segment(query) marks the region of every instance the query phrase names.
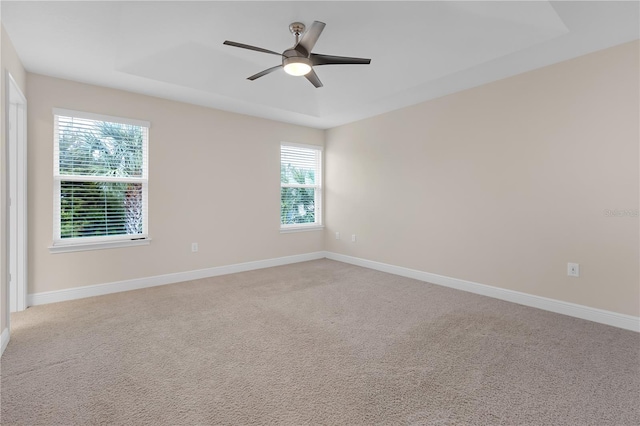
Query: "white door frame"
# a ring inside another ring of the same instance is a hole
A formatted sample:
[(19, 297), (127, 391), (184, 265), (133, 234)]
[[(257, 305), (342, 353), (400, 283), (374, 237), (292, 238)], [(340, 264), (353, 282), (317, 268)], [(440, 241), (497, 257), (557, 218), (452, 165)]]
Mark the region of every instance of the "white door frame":
[(27, 308), (27, 172), (27, 135), (27, 100), (10, 73), (6, 70), (6, 91), (7, 95), (5, 108), (8, 169), (8, 197), (7, 201), (8, 225), (7, 240), (8, 244), (9, 288), (9, 312), (21, 311)]

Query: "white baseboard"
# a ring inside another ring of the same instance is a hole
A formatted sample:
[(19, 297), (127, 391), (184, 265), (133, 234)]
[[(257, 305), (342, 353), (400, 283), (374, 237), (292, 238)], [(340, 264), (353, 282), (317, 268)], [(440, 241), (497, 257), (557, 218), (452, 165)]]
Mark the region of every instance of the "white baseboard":
[(66, 301), (96, 296), (175, 283), (235, 273), (296, 263), (324, 258), (325, 252), (314, 252), (310, 253), (262, 260), (217, 267), (150, 277), (79, 287), (62, 290), (28, 294), (28, 305), (31, 306)]
[(0, 336), (0, 343), (1, 341), (0, 348), (0, 356), (3, 354), (9, 342), (10, 338), (9, 328), (5, 328), (2, 332)]
[(640, 317), (622, 314), (576, 304), (505, 289), (435, 274), (359, 258), (331, 252), (325, 252), (326, 258), (414, 279), (507, 301), (527, 306), (562, 314), (612, 326), (633, 331), (640, 332)]
[[(41, 293), (28, 294), (28, 306), (59, 302), (162, 285), (283, 265), (325, 258), (364, 267), (460, 290), (583, 319), (633, 331), (640, 332), (640, 318), (632, 316), (524, 293), (421, 271), (378, 262), (331, 252), (320, 251), (304, 254), (236, 264), (185, 272), (115, 282)], [(2, 333), (2, 348), (3, 352), (9, 340), (9, 332), (6, 328)]]

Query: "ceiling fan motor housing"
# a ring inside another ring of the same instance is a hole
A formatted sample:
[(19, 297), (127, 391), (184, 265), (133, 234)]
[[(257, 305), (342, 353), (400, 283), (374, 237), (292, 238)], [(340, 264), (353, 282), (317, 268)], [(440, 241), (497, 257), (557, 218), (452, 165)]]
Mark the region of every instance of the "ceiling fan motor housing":
[(312, 67), (312, 62), (309, 58), (298, 52), (294, 50), (291, 50), (292, 54), (291, 56), (287, 56), (287, 50), (283, 55), (283, 59), (282, 63), (285, 71), (286, 72), (292, 75), (297, 76), (305, 75), (311, 71)]
[[(287, 65), (294, 64), (304, 64), (308, 66), (307, 73), (311, 69), (312, 65), (312, 61), (308, 57), (308, 53), (305, 54), (306, 50), (302, 49), (302, 51), (291, 48), (283, 52), (282, 61), (283, 66), (286, 72), (289, 68)], [(296, 73), (292, 75), (297, 75)], [(303, 73), (299, 75), (304, 75)]]
[(298, 50), (291, 48), (286, 50), (282, 53), (283, 59), (283, 64), (286, 64), (286, 59), (300, 58), (308, 58), (308, 54), (305, 49), (298, 46)]
[(312, 63), (310, 59), (303, 56), (299, 56), (301, 57), (291, 57), (283, 58), (283, 66), (287, 66), (288, 64), (295, 63), (301, 63), (306, 64), (311, 67)]

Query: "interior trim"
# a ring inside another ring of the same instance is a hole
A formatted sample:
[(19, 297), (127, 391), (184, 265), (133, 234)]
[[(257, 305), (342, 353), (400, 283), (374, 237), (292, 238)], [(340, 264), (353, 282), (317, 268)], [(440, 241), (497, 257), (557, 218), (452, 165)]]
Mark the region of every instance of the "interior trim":
[(452, 288), (544, 310), (637, 332), (640, 332), (640, 317), (632, 316), (553, 299), (487, 285), (407, 268), (392, 265), (326, 251), (326, 258), (389, 273), (419, 280), (438, 285)]
[(235, 273), (278, 266), (312, 260), (320, 259), (325, 257), (325, 253), (320, 251), (311, 253), (261, 260), (209, 268), (155, 276), (108, 283), (78, 287), (54, 291), (35, 293), (28, 295), (28, 305), (32, 306), (78, 299), (163, 285)]
[[(582, 319), (633, 331), (640, 332), (640, 317), (633, 316), (524, 293), (464, 280), (421, 271), (345, 255), (326, 251), (309, 253), (242, 263), (184, 272), (74, 288), (55, 291), (28, 294), (28, 305), (31, 306), (65, 301), (186, 281), (296, 263), (325, 258), (397, 275), (460, 290)], [(5, 340), (3, 331), (3, 346)]]
[(7, 326), (2, 332), (0, 336), (0, 342), (1, 347), (0, 352), (0, 356), (3, 354), (9, 342), (10, 338), (9, 328)]

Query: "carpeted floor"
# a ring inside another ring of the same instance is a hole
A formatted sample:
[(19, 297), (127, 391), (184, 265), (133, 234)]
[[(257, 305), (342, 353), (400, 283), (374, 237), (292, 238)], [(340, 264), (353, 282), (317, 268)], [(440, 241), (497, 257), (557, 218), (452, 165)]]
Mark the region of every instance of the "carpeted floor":
[(128, 425), (263, 425), (338, 425), (636, 425), (640, 424), (640, 334), (479, 296), (329, 260), (309, 262), (62, 303), (34, 307), (12, 316), (11, 340), (1, 360), (1, 421), (3, 425), (76, 425), (103, 424)]

